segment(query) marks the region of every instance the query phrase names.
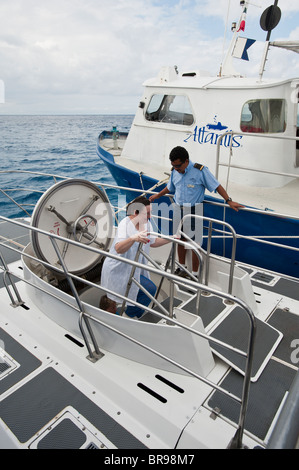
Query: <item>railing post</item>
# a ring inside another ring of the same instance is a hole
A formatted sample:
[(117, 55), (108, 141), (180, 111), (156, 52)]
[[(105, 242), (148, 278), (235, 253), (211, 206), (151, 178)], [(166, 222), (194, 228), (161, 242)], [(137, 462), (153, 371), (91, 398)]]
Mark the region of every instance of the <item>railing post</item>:
[(239, 419), (238, 428), (233, 438), (230, 443), (229, 448), (234, 449), (238, 449), (242, 448), (242, 443), (245, 425), (245, 421), (248, 405), (250, 385), (251, 378), (251, 374), (253, 362), (253, 358), (254, 346), (256, 334), (256, 323), (255, 319), (254, 314), (245, 307), (245, 312), (249, 313), (249, 317), (251, 324), (249, 335), (249, 340), (246, 363), (245, 374), (243, 385), (241, 404)]
[(210, 219), (209, 221), (208, 236), (207, 249), (206, 258), (205, 277), (205, 284), (208, 285), (209, 274), (210, 262), (209, 262), (211, 251), (211, 247), (212, 229), (212, 223)]
[[(7, 265), (1, 252), (0, 250), (0, 258), (3, 264), (4, 270), (3, 277), (3, 281), (6, 288), (8, 294), (12, 302), (12, 304), (11, 304), (14, 308), (24, 304), (17, 289), (13, 280), (9, 272), (8, 266)], [(6, 280), (6, 275), (9, 279), (9, 281), (18, 301), (15, 301), (11, 292), (8, 284)]]
[[(174, 310), (174, 283), (171, 279), (170, 284), (170, 291), (169, 296), (170, 294), (169, 313), (169, 317), (172, 319), (174, 315), (173, 308)], [(175, 242), (172, 243), (171, 252), (171, 274), (174, 274), (175, 268), (176, 248)]]
[(26, 213), (29, 217), (31, 216), (26, 209), (25, 209), (19, 204), (3, 190), (0, 187), (0, 190), (2, 193), (4, 195), (19, 208)]
[[(137, 266), (132, 266), (131, 273), (128, 281), (127, 288), (125, 293), (125, 297), (128, 297), (128, 295), (132, 285), (132, 280), (135, 273), (136, 267)], [(137, 262), (139, 258), (142, 248), (142, 243), (140, 242), (136, 253), (134, 261)], [(123, 300), (122, 306), (121, 308), (120, 315), (122, 315), (125, 309), (126, 301), (127, 300)]]
[[(89, 352), (88, 358), (93, 362), (96, 362), (100, 358), (105, 355), (99, 350), (96, 339), (90, 326), (88, 319), (84, 315), (84, 308), (80, 299), (77, 291), (73, 281), (69, 273), (63, 258), (61, 255), (55, 239), (51, 236), (49, 237), (61, 264), (71, 289), (79, 308), (80, 312), (79, 322), (79, 326), (84, 338), (86, 346)], [(95, 351), (93, 352), (90, 347), (88, 340), (83, 330), (82, 325), (82, 315), (86, 325), (92, 341)]]
[[(205, 220), (209, 222), (208, 238), (208, 242), (206, 254), (205, 280), (205, 285), (208, 285), (209, 269), (209, 264), (211, 249), (212, 227), (213, 223), (219, 224), (227, 227), (231, 231), (233, 239), (232, 251), (231, 260), (229, 280), (228, 291), (229, 294), (232, 294), (233, 283), (233, 279), (235, 263), (236, 245), (237, 240), (237, 236), (235, 231), (231, 225), (226, 222), (197, 215), (193, 215), (187, 214), (189, 215), (184, 216), (181, 223), (187, 218), (199, 218)], [(192, 239), (182, 232), (181, 233), (184, 237), (189, 240), (192, 245), (197, 249), (198, 246)], [(222, 232), (226, 233), (223, 229)]]

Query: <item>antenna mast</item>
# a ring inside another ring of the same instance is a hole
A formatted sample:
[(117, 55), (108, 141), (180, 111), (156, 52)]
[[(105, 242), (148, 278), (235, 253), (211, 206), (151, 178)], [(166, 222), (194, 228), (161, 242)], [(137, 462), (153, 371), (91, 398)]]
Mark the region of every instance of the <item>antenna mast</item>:
[(270, 39), (272, 30), (277, 26), (280, 21), (281, 17), (281, 11), (278, 5), (278, 0), (274, 0), (274, 5), (267, 8), (263, 13), (260, 20), (260, 25), (263, 30), (267, 32), (266, 42), (262, 58), (259, 76), (261, 81), (265, 70), (265, 65), (267, 60), (270, 44)]

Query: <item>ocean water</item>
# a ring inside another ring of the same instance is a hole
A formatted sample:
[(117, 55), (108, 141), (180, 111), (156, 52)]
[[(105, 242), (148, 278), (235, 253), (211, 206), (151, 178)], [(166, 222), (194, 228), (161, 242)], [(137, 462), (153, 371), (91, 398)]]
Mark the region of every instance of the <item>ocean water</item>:
[[(1, 170), (16, 170), (40, 172), (62, 176), (114, 184), (115, 183), (109, 172), (96, 153), (96, 143), (98, 135), (104, 130), (111, 130), (113, 126), (117, 126), (119, 131), (129, 131), (133, 119), (132, 115), (35, 116), (10, 116), (0, 115), (0, 148)], [(7, 192), (20, 204), (28, 204), (27, 211), (32, 212), (31, 204), (35, 204), (39, 197), (29, 190), (39, 187), (46, 189), (53, 183), (53, 179), (37, 175), (19, 174), (0, 174), (0, 189), (5, 190), (16, 188), (20, 189), (16, 193)], [(7, 217), (16, 217), (26, 215), (8, 200), (0, 190), (0, 215)]]

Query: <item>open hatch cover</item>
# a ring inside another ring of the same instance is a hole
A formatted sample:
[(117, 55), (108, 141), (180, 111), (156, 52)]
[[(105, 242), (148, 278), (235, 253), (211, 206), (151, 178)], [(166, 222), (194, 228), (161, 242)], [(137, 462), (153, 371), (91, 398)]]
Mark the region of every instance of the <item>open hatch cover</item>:
[[(56, 183), (44, 193), (37, 203), (32, 216), (31, 225), (36, 228), (80, 243), (104, 250), (109, 249), (113, 227), (113, 209), (104, 192), (91, 182), (80, 179), (72, 179)], [(100, 261), (101, 254), (73, 245), (63, 240), (56, 239), (57, 245), (69, 272), (80, 275), (88, 271)], [(32, 246), (38, 258), (50, 264), (54, 267), (61, 269), (61, 264), (51, 241), (48, 236), (36, 231), (31, 231), (31, 238)]]

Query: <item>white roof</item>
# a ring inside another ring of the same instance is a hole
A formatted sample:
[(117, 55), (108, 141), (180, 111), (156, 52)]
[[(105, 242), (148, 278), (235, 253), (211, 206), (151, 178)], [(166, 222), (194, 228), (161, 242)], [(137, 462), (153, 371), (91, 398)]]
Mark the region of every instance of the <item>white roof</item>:
[(256, 88), (273, 86), (290, 82), (291, 82), (296, 78), (288, 79), (275, 78), (273, 79), (265, 79), (261, 80), (255, 77), (222, 76), (208, 76), (199, 72), (191, 71), (193, 72), (183, 72), (182, 74), (172, 73), (175, 69), (171, 67), (168, 68), (164, 67), (157, 77), (145, 81), (143, 85), (146, 87), (185, 88), (197, 88), (201, 89), (214, 88), (228, 88), (232, 89), (243, 88)]

